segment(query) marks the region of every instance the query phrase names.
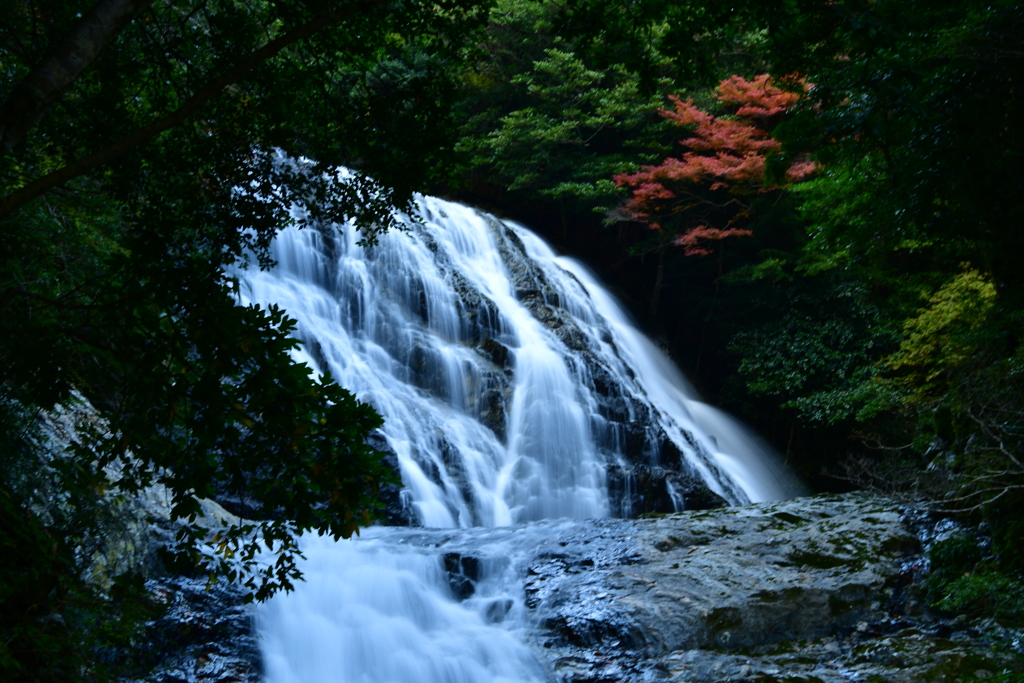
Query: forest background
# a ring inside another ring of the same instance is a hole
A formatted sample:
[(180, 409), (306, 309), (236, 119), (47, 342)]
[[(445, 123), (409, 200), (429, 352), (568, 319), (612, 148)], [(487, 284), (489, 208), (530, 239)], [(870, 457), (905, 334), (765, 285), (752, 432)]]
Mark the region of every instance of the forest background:
[[(128, 494), (156, 481), (168, 486), (182, 521), (196, 513), (195, 496), (259, 501), (254, 526), (227, 533), (213, 558), (198, 552), (206, 530), (185, 523), (167, 564), (243, 580), (259, 600), (297, 580), (295, 534), (310, 529), (347, 537), (376, 513), (375, 493), (389, 478), (365, 440), (380, 418), (327, 378), (316, 380), (290, 361), (287, 312), (236, 306), (230, 265), (248, 253), (254, 267), (267, 266), (269, 242), (298, 202), (310, 228), (355, 218), (367, 241), (389, 226), (389, 209), (426, 190), (525, 222), (599, 271), (708, 398), (754, 425), (816, 491), (868, 486), (918, 501), (980, 529), (936, 548), (929, 597), (937, 609), (1024, 619), (1024, 517), (1024, 316), (1022, 128), (1016, 123), (1024, 65), (1024, 5), (1018, 2), (879, 0), (666, 3), (659, 0), (498, 0), (494, 3), (121, 0), (32, 3), (4, 0), (0, 10), (0, 169), (0, 396), (3, 482), (0, 492), (0, 668), (6, 680), (105, 678), (125, 672), (96, 653), (125, 646), (150, 607), (137, 576), (101, 590), (84, 579), (82, 561), (110, 514), (110, 489)], [(104, 419), (81, 427), (78, 449), (63, 459), (42, 456), (39, 412), (85, 398)], [(278, 563), (268, 568), (254, 562), (257, 537), (277, 544)], [(277, 164), (274, 149), (315, 160), (306, 165)], [(346, 180), (320, 173), (340, 163), (358, 171)]]

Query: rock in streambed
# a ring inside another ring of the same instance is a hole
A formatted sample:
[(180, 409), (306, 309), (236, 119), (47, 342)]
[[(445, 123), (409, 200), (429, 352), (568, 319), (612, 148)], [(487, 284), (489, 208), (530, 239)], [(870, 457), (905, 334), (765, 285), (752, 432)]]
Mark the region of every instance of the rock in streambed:
[(681, 683), (811, 681), (952, 681), (1004, 670), (1010, 664), (991, 652), (964, 623), (957, 629), (920, 613), (908, 600), (909, 562), (919, 551), (919, 544), (892, 501), (860, 494), (797, 499), (701, 512), (676, 513), (651, 519), (586, 522), (575, 534), (561, 540), (557, 551), (543, 550), (527, 568), (526, 598), (541, 626), (536, 638), (551, 663), (553, 678), (564, 681), (677, 681)]

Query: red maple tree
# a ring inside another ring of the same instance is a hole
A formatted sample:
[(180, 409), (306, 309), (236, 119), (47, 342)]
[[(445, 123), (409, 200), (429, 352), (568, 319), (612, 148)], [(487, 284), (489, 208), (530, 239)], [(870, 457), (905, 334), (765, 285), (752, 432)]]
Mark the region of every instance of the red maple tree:
[(679, 142), (688, 150), (680, 157), (668, 157), (658, 166), (645, 166), (639, 173), (614, 176), (617, 186), (632, 188), (632, 195), (621, 210), (627, 219), (643, 223), (655, 230), (673, 234), (670, 243), (686, 248), (686, 255), (708, 254), (713, 242), (729, 237), (752, 234), (741, 225), (749, 216), (749, 202), (745, 196), (772, 191), (807, 177), (816, 169), (815, 163), (807, 159), (797, 160), (789, 165), (781, 182), (771, 185), (766, 184), (767, 157), (780, 150), (781, 145), (769, 132), (783, 114), (797, 103), (801, 93), (778, 88), (766, 73), (749, 80), (734, 75), (722, 81), (717, 90), (717, 98), (724, 104), (736, 108), (731, 118), (717, 117), (698, 109), (692, 101), (670, 96), (675, 110), (659, 110), (663, 117), (681, 126), (692, 127), (692, 136)]

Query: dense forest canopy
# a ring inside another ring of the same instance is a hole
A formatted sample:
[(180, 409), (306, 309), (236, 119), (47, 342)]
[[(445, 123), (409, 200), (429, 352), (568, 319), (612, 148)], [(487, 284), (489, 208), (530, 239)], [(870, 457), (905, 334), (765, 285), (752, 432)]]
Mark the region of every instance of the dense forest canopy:
[[(620, 289), (707, 395), (756, 425), (815, 487), (868, 486), (927, 499), (934, 507), (989, 526), (992, 548), (951, 547), (931, 589), (944, 609), (994, 609), (1020, 620), (1024, 482), (1024, 254), (1021, 88), (1024, 71), (1024, 5), (1015, 1), (821, 0), (690, 2), (580, 0), (467, 2), (270, 0), (5, 0), (0, 6), (0, 440), (0, 669), (7, 678), (68, 680), (118, 675), (94, 654), (131, 631), (132, 603), (144, 602), (141, 584), (126, 577), (115, 591), (85, 582), (76, 551), (102, 525), (111, 488), (130, 493), (157, 481), (173, 492), (176, 517), (189, 520), (199, 496), (244, 502), (255, 526), (231, 529), (214, 558), (197, 552), (205, 530), (187, 524), (165, 561), (246, 581), (260, 600), (298, 579), (296, 537), (306, 529), (347, 537), (376, 513), (375, 492), (390, 476), (365, 440), (380, 419), (342, 388), (294, 363), (287, 311), (237, 306), (237, 262), (266, 267), (271, 238), (297, 217), (308, 230), (359, 229), (369, 242), (418, 189), (439, 192), (534, 223), (565, 250), (584, 256)], [(84, 399), (99, 412), (72, 455), (40, 460), (37, 412)], [(274, 543), (281, 561), (267, 569), (255, 564), (256, 537)], [(94, 627), (106, 618), (125, 622), (121, 630)]]

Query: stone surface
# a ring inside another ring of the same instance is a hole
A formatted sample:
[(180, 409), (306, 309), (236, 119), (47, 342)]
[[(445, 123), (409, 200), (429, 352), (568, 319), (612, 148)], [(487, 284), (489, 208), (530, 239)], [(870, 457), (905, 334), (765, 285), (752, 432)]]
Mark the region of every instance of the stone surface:
[(640, 519), (546, 520), (508, 528), (390, 529), (387, 538), (392, 547), (438, 555), (453, 599), (478, 612), (486, 621), (521, 633), (547, 667), (551, 683), (966, 683), (1022, 667), (1024, 633), (995, 625), (948, 619), (927, 611), (915, 590), (925, 566), (919, 548), (940, 525), (889, 500), (865, 494), (818, 496), (736, 507), (648, 516)]
[[(632, 682), (711, 683), (949, 683), (984, 679), (1022, 667), (1009, 653), (1024, 653), (1024, 635), (991, 622), (971, 623), (930, 614), (915, 597), (914, 585), (922, 566), (919, 540), (933, 532), (920, 514), (909, 514), (891, 501), (859, 493), (651, 516), (642, 519), (550, 520), (508, 529), (407, 530), (407, 542), (439, 552), (454, 600), (482, 600), (478, 588), (492, 574), (513, 570), (522, 580), (522, 595), (507, 594), (486, 602), (487, 622), (527, 624), (528, 639), (549, 667), (551, 680), (566, 683)], [(154, 549), (172, 537), (167, 492), (155, 486), (134, 497), (117, 498), (119, 526), (92, 557), (92, 578), (101, 585), (128, 567), (150, 575), (149, 587), (168, 608), (137, 642), (138, 655), (156, 667), (145, 680), (202, 682), (259, 681), (259, 654), (249, 611), (236, 587), (208, 585), (204, 578), (161, 575)], [(213, 501), (202, 501), (204, 523), (212, 527), (240, 521)], [(71, 437), (68, 416), (55, 416), (50, 425), (54, 458)], [(673, 475), (676, 490), (685, 485), (679, 473), (652, 470), (644, 475), (655, 482)], [(651, 492), (635, 494), (652, 512), (665, 507)], [(403, 522), (399, 487), (392, 491), (397, 524)], [(499, 557), (484, 551), (495, 538), (509, 554)]]
[[(590, 346), (588, 338), (569, 314), (562, 308), (558, 291), (547, 280), (543, 272), (526, 254), (525, 247), (513, 230), (491, 218), (491, 229), (504, 238), (496, 241), (519, 301), (563, 344), (574, 362), (570, 367), (582, 385), (592, 390), (596, 416), (592, 428), (600, 441), (618, 442), (615, 452), (606, 454), (610, 483), (610, 510), (615, 516), (631, 517), (648, 512), (670, 512), (676, 509), (666, 484), (671, 481), (685, 509), (703, 509), (725, 505), (726, 501), (712, 491), (686, 461), (654, 419), (651, 407), (623, 385)], [(607, 333), (604, 342), (613, 344), (611, 334)], [(701, 448), (695, 441), (691, 447)]]
[[(147, 591), (163, 609), (161, 615), (145, 625), (145, 630), (132, 639), (131, 652), (109, 652), (102, 655), (130, 659), (150, 674), (143, 679), (148, 683), (256, 683), (261, 678), (260, 657), (252, 622), (252, 611), (244, 601), (245, 591), (228, 583), (211, 584), (206, 578), (169, 574), (159, 557), (161, 550), (174, 544), (180, 521), (171, 521), (171, 494), (164, 485), (155, 484), (130, 494), (113, 487), (104, 497), (101, 529), (82, 540), (75, 551), (85, 579), (106, 592), (120, 574), (137, 574), (145, 578)], [(75, 404), (38, 415), (45, 440), (38, 449), (44, 460), (68, 457), (82, 424), (93, 424), (105, 428), (93, 407), (81, 395)], [(211, 499), (200, 499), (196, 523), (209, 529), (242, 524), (243, 520)], [(119, 478), (118, 466), (110, 466), (105, 472), (112, 482)], [(48, 505), (60, 505), (58, 498), (47, 501)], [(36, 513), (46, 515), (45, 507)]]
[(159, 618), (147, 624), (144, 635), (138, 641), (133, 655), (152, 669), (146, 677), (135, 680), (141, 683), (255, 683), (261, 680), (262, 672), (260, 654), (249, 607), (244, 603), (241, 588), (222, 582), (211, 586), (205, 578), (189, 578), (178, 576), (168, 576), (147, 581), (147, 588), (167, 609)]
[(805, 643), (791, 642), (753, 650), (742, 654), (704, 650), (676, 651), (664, 659), (663, 668), (666, 678), (674, 683), (848, 683), (855, 680), (870, 683), (939, 683), (985, 679), (1014, 667), (1014, 660), (993, 651), (984, 640), (993, 634), (969, 628), (958, 630), (946, 637), (939, 634), (948, 630), (934, 624), (927, 630), (897, 621), (883, 624), (894, 632), (882, 634), (882, 624), (862, 624), (863, 628), (846, 637), (829, 637)]
[(526, 603), (538, 616), (537, 643), (551, 663), (553, 678), (562, 681), (676, 681), (680, 683), (734, 683), (872, 681), (901, 683), (952, 681), (1004, 670), (1013, 663), (991, 652), (980, 629), (964, 624), (955, 626), (929, 615), (904, 616), (912, 565), (920, 546), (893, 502), (865, 495), (849, 494), (659, 516), (651, 519), (598, 521), (559, 542), (559, 550), (542, 550), (527, 568)]

